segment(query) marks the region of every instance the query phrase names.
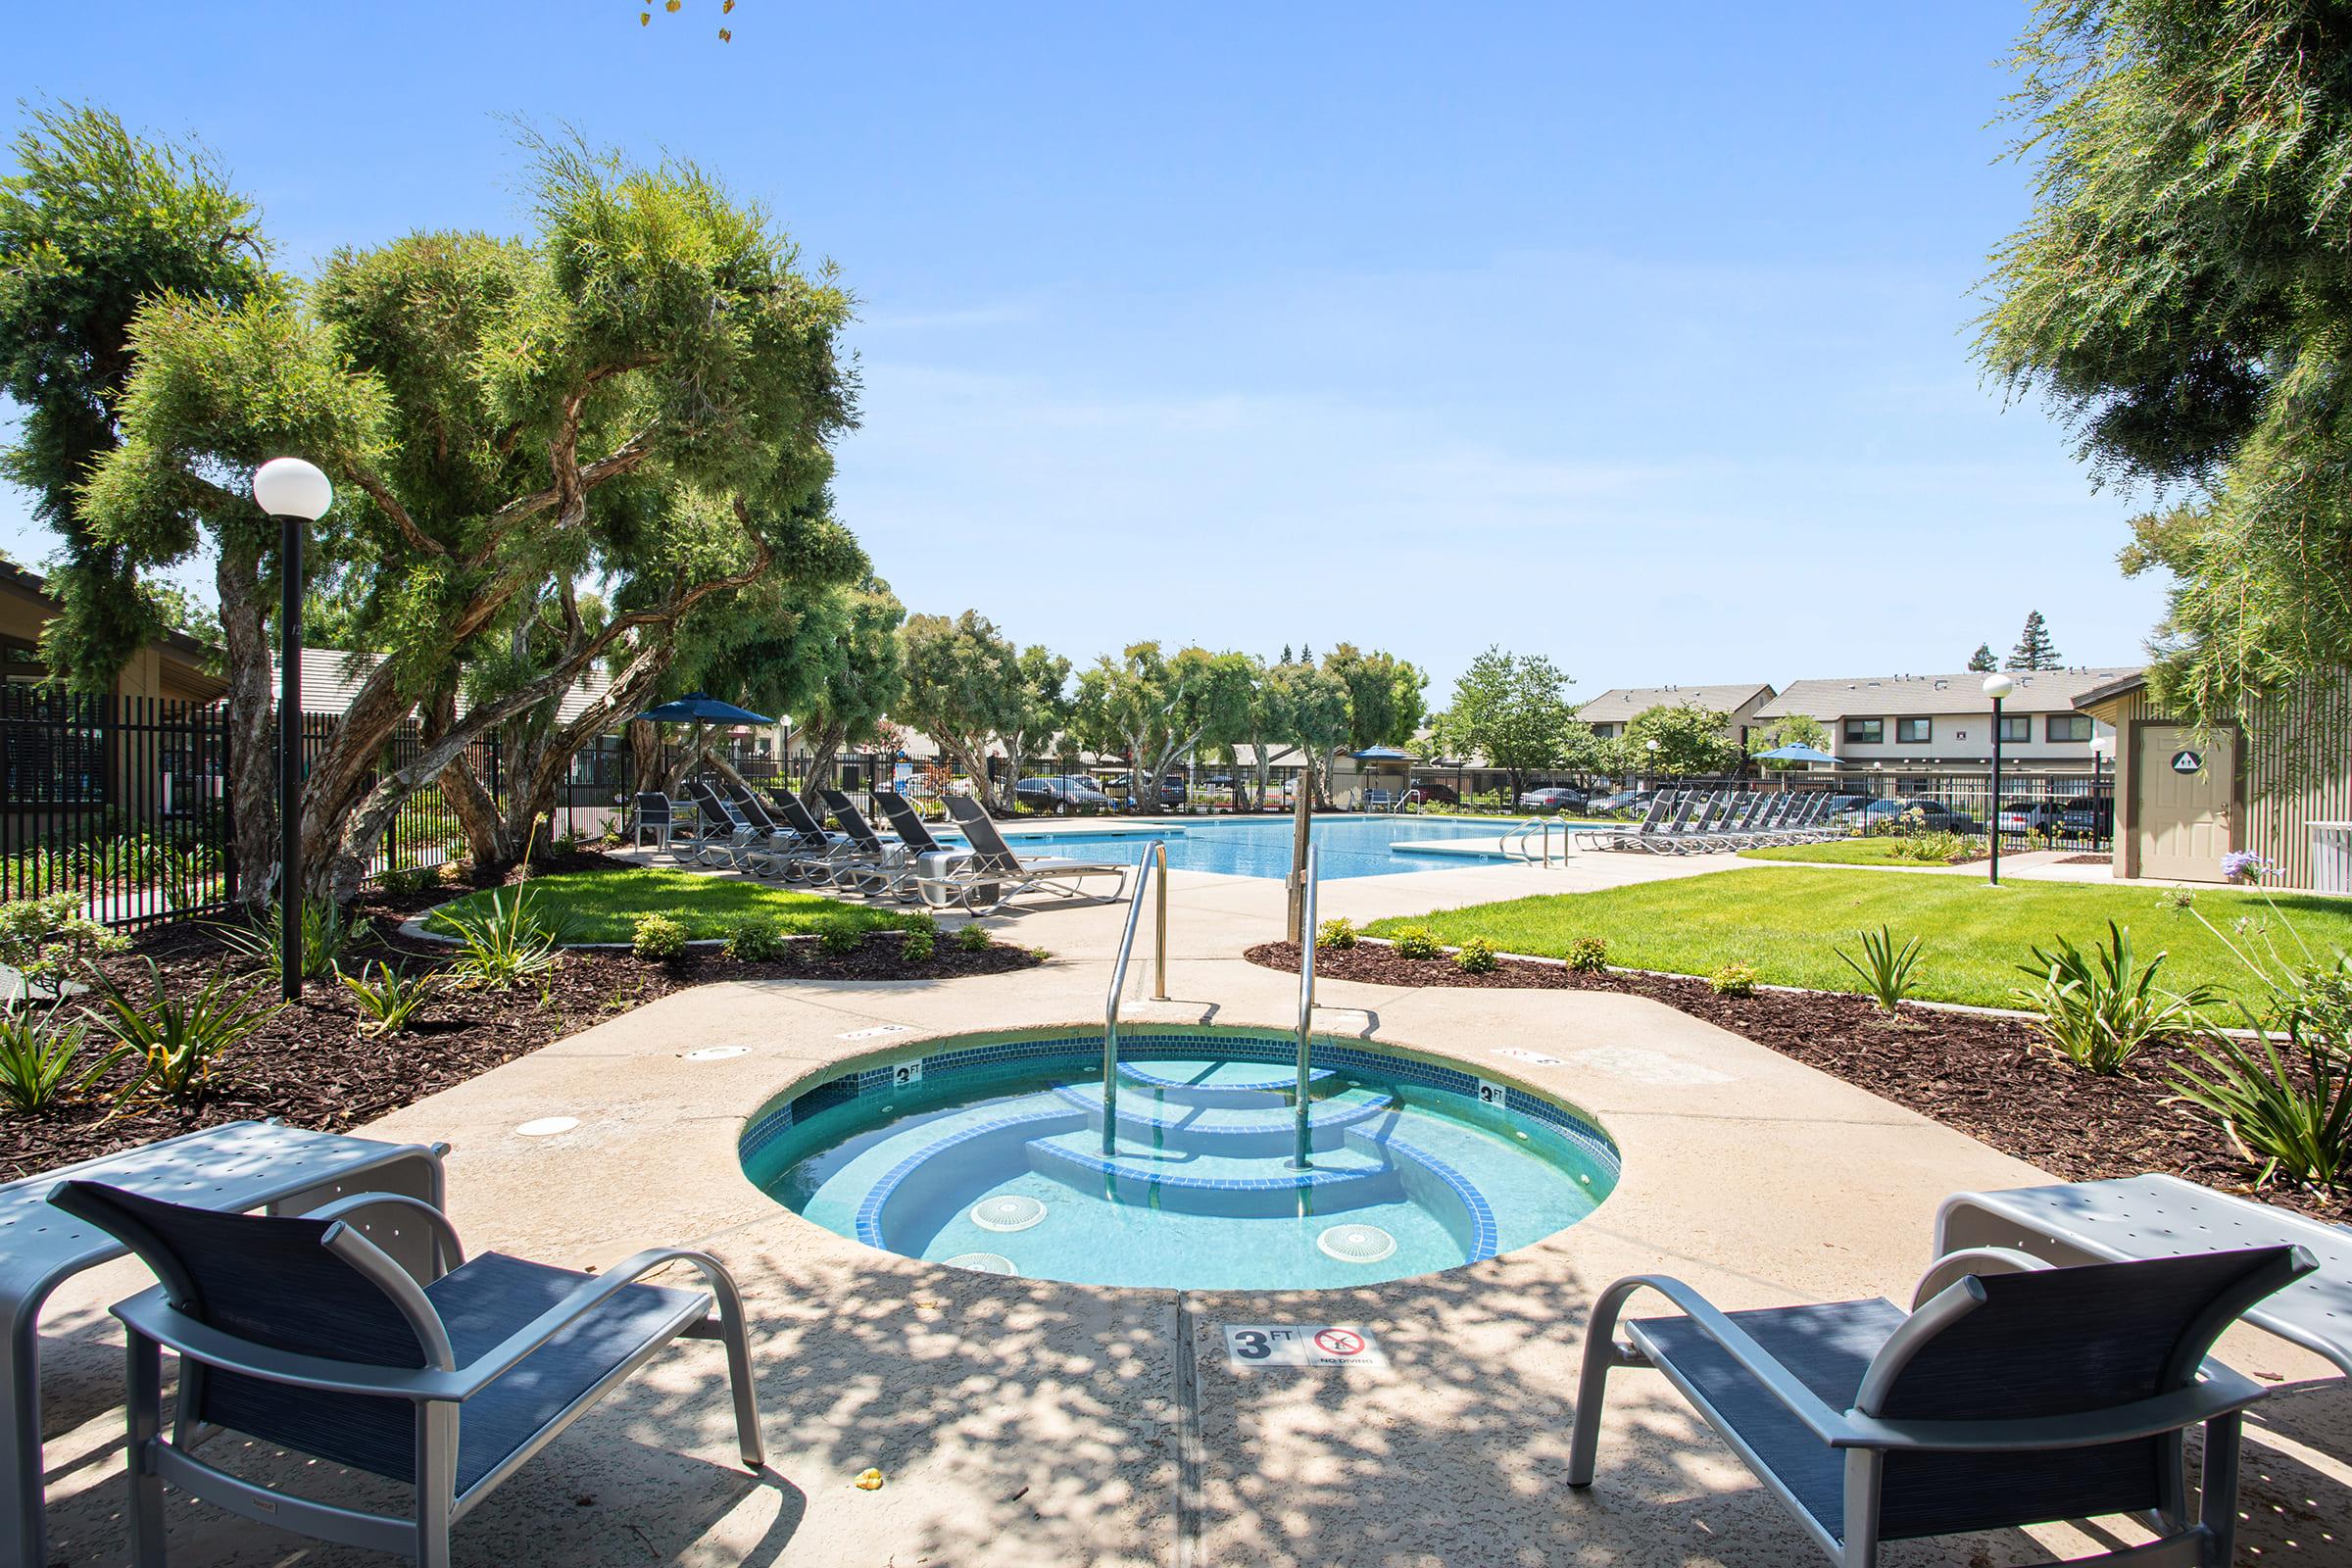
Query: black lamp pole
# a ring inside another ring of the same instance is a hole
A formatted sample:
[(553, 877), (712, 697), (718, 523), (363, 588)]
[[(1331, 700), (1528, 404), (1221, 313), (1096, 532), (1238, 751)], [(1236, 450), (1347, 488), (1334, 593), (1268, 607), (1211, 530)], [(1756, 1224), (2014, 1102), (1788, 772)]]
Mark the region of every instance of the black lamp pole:
[(279, 514), (281, 589), (281, 675), (278, 715), (280, 858), (281, 991), (284, 1001), (295, 1001), (302, 991), (301, 793), (303, 769), (300, 662), (302, 645), (302, 549), (306, 518)]
[(1993, 726), (1990, 788), (1991, 804), (1989, 880), (1992, 885), (1998, 885), (2001, 840), (2000, 792), (2002, 750), (2002, 698), (1996, 695), (1992, 700), (1992, 718)]

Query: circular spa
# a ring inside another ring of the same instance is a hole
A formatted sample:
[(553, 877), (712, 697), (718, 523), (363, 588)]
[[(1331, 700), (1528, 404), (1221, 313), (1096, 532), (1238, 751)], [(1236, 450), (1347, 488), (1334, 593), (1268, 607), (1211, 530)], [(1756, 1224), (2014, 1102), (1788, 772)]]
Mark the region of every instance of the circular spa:
[(1607, 1197), (1619, 1172), (1616, 1146), (1591, 1117), (1563, 1102), (1431, 1059), (1355, 1041), (1313, 1041), (1301, 1167), (1294, 1039), (1260, 1030), (1122, 1031), (1114, 1095), (1104, 1096), (1101, 1034), (1076, 1030), (930, 1042), (920, 1054), (864, 1061), (778, 1096), (750, 1120), (740, 1146), (747, 1175), (779, 1202), (827, 1229), (884, 1250), (975, 1270), (1079, 1283), (1197, 1289), (1328, 1288), (1433, 1273), (1530, 1244), (1584, 1219)]

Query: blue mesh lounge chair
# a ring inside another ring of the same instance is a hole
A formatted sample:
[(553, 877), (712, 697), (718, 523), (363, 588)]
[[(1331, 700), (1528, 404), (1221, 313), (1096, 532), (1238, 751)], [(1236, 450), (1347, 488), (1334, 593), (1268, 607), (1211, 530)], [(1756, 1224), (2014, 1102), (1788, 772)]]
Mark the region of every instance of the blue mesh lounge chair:
[(767, 797), (782, 830), (772, 856), (786, 880), (803, 880), (820, 886), (833, 882), (835, 871), (855, 854), (847, 836), (829, 832), (823, 825), (821, 805), (814, 809), (788, 789), (770, 789)]
[(973, 915), (986, 915), (1019, 894), (1039, 889), (1063, 898), (1080, 898), (1087, 880), (1107, 877), (1117, 884), (1102, 901), (1114, 902), (1124, 894), (1134, 862), (1053, 858), (1021, 858), (1009, 847), (980, 802), (965, 796), (949, 796), (944, 804), (973, 851), (969, 860), (945, 871), (925, 870), (916, 883), (926, 904), (941, 908), (960, 908)]
[[(1656, 1275), (1622, 1278), (1600, 1295), (1589, 1326), (1567, 1480), (1572, 1488), (1592, 1485), (1606, 1376), (1615, 1366), (1660, 1370), (1791, 1512), (1834, 1562), (1851, 1568), (1877, 1565), (1881, 1542), (2124, 1514), (2140, 1516), (2159, 1541), (2083, 1560), (2155, 1568), (2225, 1568), (2231, 1562), (2242, 1411), (2268, 1391), (2205, 1355), (2215, 1339), (2243, 1311), (2317, 1266), (2301, 1248), (2269, 1248), (2058, 1269), (2024, 1254), (1990, 1248), (1942, 1257), (1921, 1281), (1909, 1315), (1884, 1299), (1721, 1313), (1681, 1281)], [(1627, 1321), (1627, 1346), (1615, 1339), (1624, 1302), (1642, 1289), (1664, 1295), (1683, 1314)], [(2186, 1504), (2183, 1433), (2205, 1426), (2201, 1508), (2193, 1518)]]
[[(116, 1306), (128, 1342), (129, 1535), (135, 1568), (164, 1568), (164, 1488), (168, 1483), (233, 1513), (328, 1541), (406, 1555), (426, 1568), (447, 1568), (451, 1527), (598, 1400), (677, 1337), (716, 1338), (726, 1346), (742, 1459), (753, 1470), (764, 1464), (740, 1297), (726, 1269), (707, 1253), (650, 1249), (596, 1276), (489, 1252), (466, 1262), (454, 1230), (432, 1205), (387, 1194), (360, 1194), (300, 1217), (228, 1214), (177, 1205), (88, 1181), (67, 1181), (49, 1194), (50, 1204), (115, 1235), (154, 1270), (162, 1284)], [(415, 1487), (413, 1518), (367, 1513), (270, 1490), (203, 1462), (191, 1450), (223, 1428)], [(357, 1228), (362, 1213), (431, 1227), (442, 1268), (422, 1287)], [(168, 1439), (160, 1418), (161, 1347), (180, 1356), (176, 1419)], [(675, 1260), (697, 1267), (708, 1289), (683, 1290), (637, 1283), (639, 1276)]]
[(835, 871), (835, 886), (850, 886), (865, 896), (911, 899), (916, 896), (912, 885), (915, 867), (906, 845), (882, 839), (845, 792), (827, 788), (820, 793), (834, 819), (854, 848), (853, 859)]

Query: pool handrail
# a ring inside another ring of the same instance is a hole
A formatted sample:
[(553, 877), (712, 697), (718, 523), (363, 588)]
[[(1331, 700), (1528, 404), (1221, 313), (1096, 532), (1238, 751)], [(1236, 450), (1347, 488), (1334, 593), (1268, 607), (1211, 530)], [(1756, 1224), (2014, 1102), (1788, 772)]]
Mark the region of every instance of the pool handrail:
[[(1156, 859), (1164, 879), (1164, 840), (1155, 840), (1146, 848), (1139, 862), (1138, 875), (1107, 991), (1103, 1047), (1103, 1084), (1102, 1150), (1106, 1156), (1114, 1152), (1117, 1133), (1116, 1106), (1118, 1017), (1124, 983), (1145, 902), (1146, 885), (1152, 880)], [(1163, 936), (1160, 989), (1164, 995), (1164, 940)]]
[(1298, 1016), (1297, 1036), (1297, 1070), (1295, 1100), (1295, 1168), (1305, 1169), (1310, 1167), (1309, 1084), (1309, 1060), (1314, 993), (1317, 923), (1316, 915), (1318, 848), (1309, 844), (1302, 875), (1302, 892)]

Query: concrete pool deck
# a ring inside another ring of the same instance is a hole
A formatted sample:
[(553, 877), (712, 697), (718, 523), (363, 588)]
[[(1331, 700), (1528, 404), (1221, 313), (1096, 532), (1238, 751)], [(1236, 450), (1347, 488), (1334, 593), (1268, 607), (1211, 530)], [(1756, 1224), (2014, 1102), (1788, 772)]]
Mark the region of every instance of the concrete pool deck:
[[(470, 1564), (1291, 1565), (1798, 1564), (1819, 1559), (1797, 1528), (1654, 1374), (1621, 1374), (1611, 1393), (1598, 1486), (1580, 1496), (1561, 1485), (1584, 1311), (1601, 1285), (1628, 1271), (1673, 1272), (1732, 1308), (1882, 1293), (1902, 1301), (1925, 1262), (1935, 1204), (1951, 1191), (2047, 1180), (2031, 1166), (1760, 1047), (1644, 999), (1589, 993), (1391, 989), (1325, 981), (1317, 1029), (1441, 1053), (1588, 1107), (1621, 1144), (1625, 1180), (1592, 1219), (1534, 1247), (1436, 1276), (1335, 1291), (1195, 1293), (1082, 1287), (973, 1274), (875, 1252), (798, 1219), (748, 1185), (735, 1158), (742, 1122), (777, 1090), (838, 1062), (952, 1035), (1060, 1024), (1097, 1027), (1124, 906), (1037, 905), (991, 927), (1056, 955), (1039, 969), (944, 983), (725, 983), (665, 997), (378, 1121), (381, 1136), (450, 1140), (451, 1211), (469, 1246), (590, 1267), (658, 1242), (705, 1245), (734, 1267), (749, 1299), (772, 1470), (756, 1478), (736, 1467), (717, 1349), (693, 1344), (664, 1358), (566, 1435), (459, 1528), (458, 1562)], [(54, 1561), (121, 1563), (120, 1345), (103, 1308), (145, 1283), (125, 1262), (80, 1278), (52, 1306), (47, 1408)], [(2340, 1382), (2313, 1381), (2256, 1413), (2245, 1457), (2246, 1560), (2352, 1561), (2352, 1405)], [(1285, 1028), (1295, 1020), (1296, 980), (1241, 960), (1242, 949), (1281, 934), (1281, 884), (1181, 871), (1170, 878), (1169, 1004), (1153, 1003), (1140, 956), (1123, 1018)], [(1362, 918), (1637, 876), (1689, 875), (1743, 862), (1608, 856), (1586, 867), (1467, 867), (1327, 884), (1322, 912)], [(1390, 1358), (1386, 1369), (1235, 1372), (1225, 1363), (1224, 1323), (1341, 1322), (1370, 1330)], [(241, 1522), (174, 1495), (169, 1510), (175, 1565), (384, 1562)], [(2053, 1527), (1889, 1548), (1891, 1564), (2011, 1564), (2092, 1550), (2094, 1539)], [(2323, 1364), (2263, 1335), (2236, 1330), (2223, 1353), (2245, 1371), (2305, 1385)], [(580, 1118), (571, 1133), (525, 1139), (516, 1127), (546, 1115)], [(687, 1050), (746, 1046), (742, 1056), (690, 1063)], [(349, 1477), (336, 1484), (357, 1498), (398, 1494)], [(1505, 1046), (1558, 1057), (1552, 1066), (1497, 1056)], [(872, 1494), (850, 1485), (870, 1464), (888, 1479)], [(292, 1462), (256, 1451), (263, 1473)]]

